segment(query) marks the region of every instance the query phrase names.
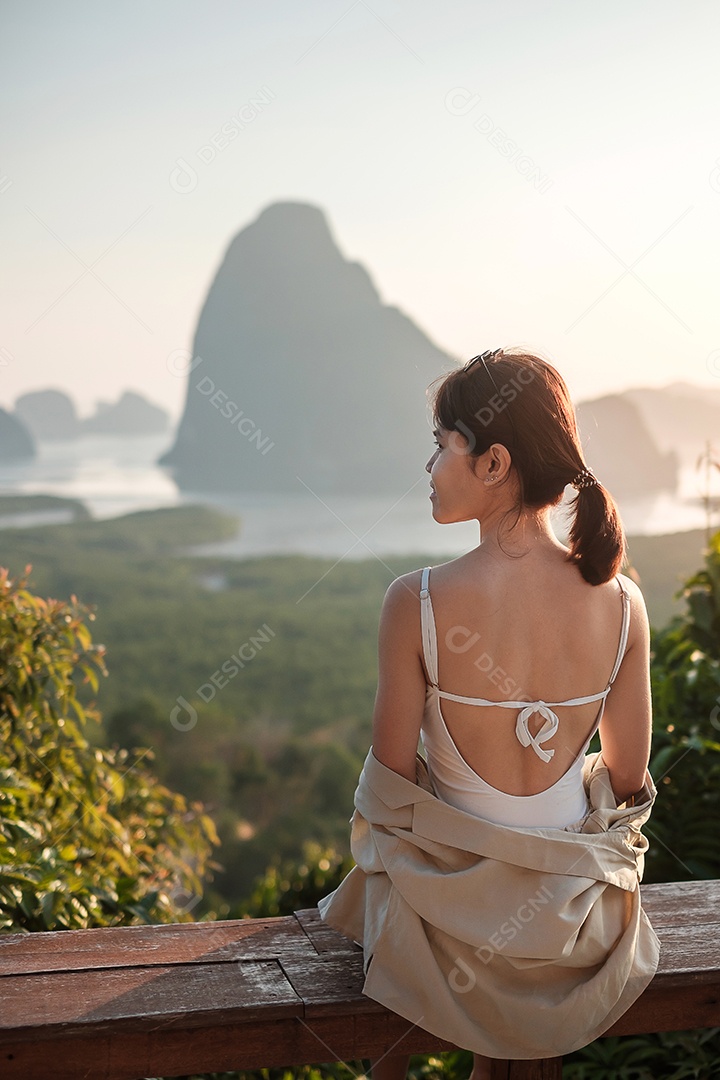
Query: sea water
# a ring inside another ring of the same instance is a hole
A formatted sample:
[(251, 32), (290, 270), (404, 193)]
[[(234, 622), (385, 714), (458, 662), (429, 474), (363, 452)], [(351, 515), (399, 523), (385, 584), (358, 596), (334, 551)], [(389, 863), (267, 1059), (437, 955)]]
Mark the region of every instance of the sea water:
[[(451, 555), (467, 551), (479, 542), (477, 523), (439, 525), (432, 519), (428, 479), (422, 468), (412, 490), (384, 496), (314, 495), (298, 482), (298, 491), (285, 494), (252, 492), (231, 494), (179, 492), (169, 473), (155, 464), (172, 439), (168, 436), (122, 438), (97, 435), (70, 441), (40, 443), (36, 460), (0, 465), (0, 492), (4, 494), (48, 494), (81, 500), (94, 518), (109, 518), (140, 510), (186, 504), (209, 505), (228, 512), (241, 519), (235, 539), (192, 549), (197, 554), (214, 554), (237, 558), (276, 553), (359, 559), (412, 553)], [(704, 528), (708, 520), (700, 499), (704, 476), (693, 468), (681, 470), (679, 491), (628, 500), (617, 499), (627, 534), (654, 535)], [(45, 510), (0, 521), (0, 527), (62, 520), (62, 512)], [(566, 500), (553, 515), (554, 528), (562, 540), (567, 536)], [(720, 528), (720, 515), (716, 511), (710, 523), (714, 529)]]

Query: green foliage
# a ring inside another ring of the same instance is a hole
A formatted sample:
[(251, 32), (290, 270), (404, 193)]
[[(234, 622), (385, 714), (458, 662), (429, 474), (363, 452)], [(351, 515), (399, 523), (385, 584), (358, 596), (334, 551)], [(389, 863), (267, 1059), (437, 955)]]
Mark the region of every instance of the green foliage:
[(720, 1028), (693, 1031), (665, 1032), (633, 1037), (609, 1037), (598, 1040), (588, 1049), (569, 1056), (563, 1062), (562, 1080), (706, 1080), (720, 1075)]
[(78, 685), (78, 675), (95, 691), (104, 668), (103, 647), (93, 644), (85, 621), (94, 617), (73, 599), (70, 603), (43, 599), (27, 591), (25, 580), (11, 582), (6, 571), (0, 571), (0, 929), (7, 931), (53, 930), (191, 918), (187, 902), (201, 893), (203, 879), (210, 868), (209, 853), (217, 840), (213, 823), (199, 806), (188, 807), (185, 798), (158, 784), (146, 766), (148, 752), (93, 749), (82, 733), (88, 723), (100, 719), (95, 711), (83, 704)]
[(256, 882), (254, 890), (249, 900), (243, 903), (239, 914), (243, 917), (269, 917), (287, 915), (301, 909), (315, 907), (320, 899), (336, 889), (354, 864), (350, 856), (342, 856), (332, 849), (327, 849), (312, 841), (307, 841), (303, 848), (303, 862), (299, 864), (288, 860), (281, 864), (276, 860)]
[(716, 826), (720, 818), (720, 532), (713, 536), (705, 553), (705, 567), (688, 579), (679, 594), (685, 601), (686, 611), (654, 635), (651, 671), (654, 719), (653, 751), (650, 770), (658, 787), (658, 798), (647, 831), (651, 842), (647, 863), (646, 880), (663, 881), (720, 877), (720, 834)]
[(46, 512), (59, 512), (71, 515), (75, 521), (85, 521), (90, 519), (90, 514), (84, 503), (79, 500), (49, 495), (37, 494), (39, 495), (0, 495), (0, 515), (4, 516), (29, 515), (42, 514)]

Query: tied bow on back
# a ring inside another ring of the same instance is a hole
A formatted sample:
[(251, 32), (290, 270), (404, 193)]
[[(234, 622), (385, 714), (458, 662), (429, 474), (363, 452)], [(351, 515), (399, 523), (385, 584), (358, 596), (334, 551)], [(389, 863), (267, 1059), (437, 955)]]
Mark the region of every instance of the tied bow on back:
[[(519, 712), (516, 723), (516, 735), (521, 744), (526, 747), (531, 745), (536, 754), (545, 762), (549, 762), (555, 753), (555, 749), (543, 750), (541, 744), (553, 737), (559, 726), (559, 720), (555, 712), (544, 701), (536, 701), (527, 705)], [(528, 727), (529, 717), (536, 712), (540, 713), (545, 718), (545, 722), (535, 735), (531, 734)]]

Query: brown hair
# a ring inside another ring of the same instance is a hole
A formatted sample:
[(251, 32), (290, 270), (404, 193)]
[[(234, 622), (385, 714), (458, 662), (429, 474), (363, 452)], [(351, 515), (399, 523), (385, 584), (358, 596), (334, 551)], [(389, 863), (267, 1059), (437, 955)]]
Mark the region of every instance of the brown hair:
[[(447, 431), (456, 430), (468, 439), (471, 458), (482, 456), (494, 442), (506, 446), (518, 479), (518, 499), (508, 513), (516, 512), (515, 527), (524, 509), (538, 509), (559, 504), (565, 488), (585, 467), (574, 408), (565, 382), (552, 365), (534, 355), (516, 350), (499, 350), (435, 380), (431, 387), (434, 422)], [(575, 516), (570, 531), (568, 561), (575, 563), (584, 579), (594, 586), (610, 580), (619, 570), (626, 556), (625, 536), (616, 503), (609, 492), (599, 483), (581, 488), (569, 505)]]

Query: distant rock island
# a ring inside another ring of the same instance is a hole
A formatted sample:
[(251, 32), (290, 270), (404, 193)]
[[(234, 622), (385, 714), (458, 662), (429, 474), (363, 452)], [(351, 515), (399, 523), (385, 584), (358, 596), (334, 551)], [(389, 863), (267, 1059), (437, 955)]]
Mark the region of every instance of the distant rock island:
[(0, 407), (0, 462), (8, 461), (12, 462), (33, 459), (36, 455), (36, 448), (34, 440), (26, 425), (18, 418)]
[(367, 494), (403, 492), (423, 478), (423, 465), (434, 449), (430, 426), (424, 424), (427, 383), (455, 364), (401, 310), (383, 303), (366, 269), (341, 255), (320, 208), (302, 203), (284, 202), (269, 206), (231, 241), (202, 308), (196, 333), (185, 408), (174, 445), (162, 458), (182, 489), (204, 491), (264, 491), (306, 493), (307, 486), (317, 493)]
[(24, 393), (15, 402), (15, 414), (27, 427), (36, 439), (44, 441), (53, 440), (64, 440), (76, 438), (80, 433), (80, 423), (73, 400), (64, 392), (54, 388)]
[(626, 390), (622, 396), (636, 405), (660, 450), (675, 449), (684, 465), (693, 465), (709, 440), (714, 442), (716, 455), (720, 449), (720, 384), (717, 389), (702, 387), (683, 382), (676, 382), (661, 388), (642, 387)]
[(82, 433), (135, 436), (161, 434), (169, 429), (169, 414), (163, 409), (151, 403), (139, 394), (131, 391), (125, 391), (116, 403), (96, 402), (96, 414), (82, 422)]
[(19, 419), (37, 441), (71, 440), (86, 434), (125, 436), (135, 436), (161, 434), (169, 429), (169, 415), (167, 411), (151, 403), (141, 395), (132, 391), (125, 391), (116, 403), (97, 401), (95, 414), (85, 419), (79, 419), (74, 403), (66, 392), (55, 389), (45, 389), (26, 393), (18, 398), (15, 405), (15, 417)]

